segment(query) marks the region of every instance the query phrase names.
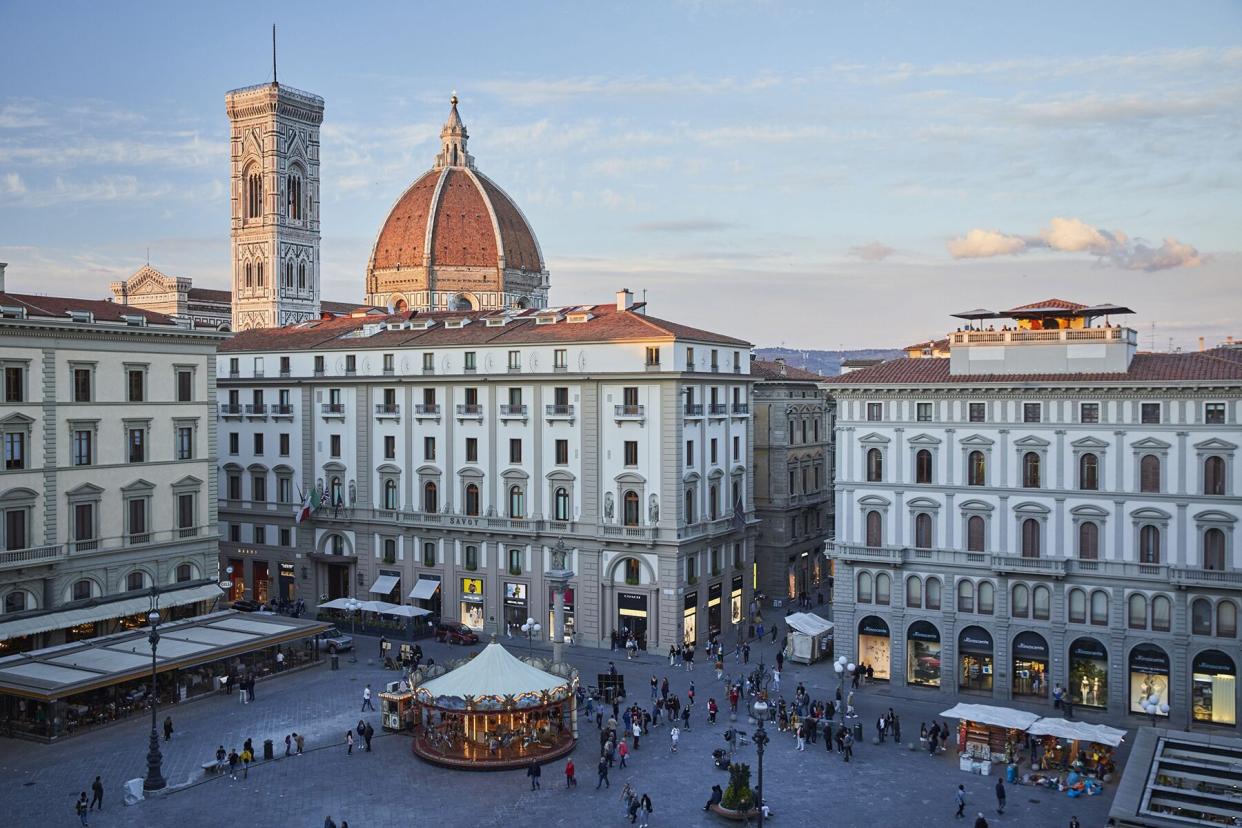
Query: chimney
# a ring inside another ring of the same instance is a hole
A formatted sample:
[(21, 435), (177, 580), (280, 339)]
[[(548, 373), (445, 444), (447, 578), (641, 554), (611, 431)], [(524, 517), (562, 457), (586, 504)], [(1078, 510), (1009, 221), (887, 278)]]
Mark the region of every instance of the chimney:
[(1205, 337), (1201, 335), (1198, 339), (1198, 350), (1201, 352), (1205, 351)]
[(6, 292), (5, 281), (5, 270), (7, 267), (7, 263), (3, 262), (0, 262), (0, 293)]
[(623, 311), (628, 310), (634, 305), (634, 296), (632, 291), (626, 287), (616, 293), (616, 307), (617, 311)]

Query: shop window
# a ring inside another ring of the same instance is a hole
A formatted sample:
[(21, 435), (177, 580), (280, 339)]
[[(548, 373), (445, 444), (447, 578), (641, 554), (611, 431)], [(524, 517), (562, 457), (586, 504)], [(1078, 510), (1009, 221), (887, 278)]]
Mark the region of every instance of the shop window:
[(1192, 661), (1192, 708), (1194, 721), (1231, 726), (1236, 724), (1236, 668), (1232, 658), (1219, 650), (1209, 650), (1198, 653)]
[(436, 566), (436, 544), (433, 542), (425, 542), (422, 546), (422, 565), (425, 567), (432, 567)]
[(1161, 491), (1161, 475), (1160, 460), (1156, 455), (1149, 454), (1142, 457), (1140, 463), (1140, 491), (1148, 493), (1157, 493)]
[(941, 683), (941, 661), (942, 649), (939, 632), (934, 625), (927, 621), (920, 620), (913, 623), (909, 628), (907, 635), (908, 660), (907, 665), (907, 683), (918, 686), (939, 687)]
[(925, 549), (930, 549), (933, 545), (933, 529), (931, 516), (925, 513), (921, 513), (915, 516), (915, 544), (916, 548)]
[(1098, 524), (1092, 521), (1084, 521), (1079, 525), (1078, 536), (1078, 557), (1082, 560), (1098, 560), (1099, 528)]
[(466, 570), (475, 571), (479, 568), (479, 561), (478, 548), (475, 546), (466, 546), (464, 549), (464, 564)]
[(1038, 620), (1045, 620), (1050, 619), (1051, 591), (1047, 586), (1041, 585), (1037, 585), (1032, 592), (1032, 605), (1033, 617)]
[(1013, 587), (1011, 606), (1011, 616), (1019, 618), (1025, 618), (1029, 617), (1030, 611), (1030, 588), (1023, 584), (1018, 584)]
[(880, 512), (876, 510), (870, 510), (866, 516), (866, 546), (876, 548), (882, 546), (882, 517)]
[(1223, 458), (1214, 455), (1206, 458), (1204, 462), (1204, 495), (1225, 495), (1225, 463)]
[(994, 612), (995, 598), (995, 588), (992, 582), (988, 581), (980, 581), (978, 585), (978, 613), (990, 615)]
[(433, 481), (427, 481), (423, 487), (423, 512), (433, 514), (438, 511), (438, 485)]
[(968, 456), (967, 471), (967, 481), (969, 486), (982, 486), (986, 485), (986, 458), (982, 451), (975, 450), (970, 452)]
[(1237, 606), (1230, 600), (1221, 600), (1216, 606), (1216, 636), (1234, 638), (1237, 633)]
[(969, 613), (974, 611), (975, 590), (974, 583), (969, 580), (964, 579), (958, 581), (957, 588), (957, 611)]
[(555, 492), (554, 497), (554, 515), (556, 520), (561, 521), (566, 521), (570, 520), (570, 503), (568, 490), (564, 487), (558, 487)]
[(1022, 524), (1022, 558), (1040, 558), (1040, 522), (1034, 518), (1026, 518)]
[(1226, 568), (1225, 551), (1225, 535), (1221, 529), (1212, 527), (1206, 530), (1203, 535), (1203, 569), (1210, 571), (1222, 571)]
[(1035, 452), (1027, 452), (1023, 455), (1022, 464), (1022, 485), (1027, 488), (1039, 488), (1041, 484), (1041, 464), (1040, 455)]
[(889, 574), (881, 572), (876, 575), (875, 584), (876, 604), (889, 605), (891, 600), (890, 594), (891, 592), (891, 578)]
[(857, 593), (856, 600), (861, 603), (871, 603), (873, 599), (873, 580), (872, 575), (868, 572), (864, 571), (857, 574)]
[(983, 552), (985, 548), (985, 521), (983, 517), (978, 515), (973, 515), (968, 518), (967, 523), (967, 551), (972, 552)]
[(916, 454), (916, 482), (928, 484), (933, 482), (933, 470), (932, 455), (930, 451), (926, 449), (921, 449)]
[(868, 482), (882, 482), (883, 476), (883, 459), (882, 452), (877, 448), (870, 448), (867, 453), (867, 478)]
[(1152, 600), (1151, 605), (1152, 629), (1156, 631), (1163, 631), (1168, 632), (1171, 628), (1171, 620), (1172, 602), (1167, 596), (1161, 595), (1157, 595)]
[(941, 598), (942, 588), (941, 581), (936, 578), (928, 578), (925, 583), (925, 605), (928, 610), (939, 610), (941, 607)]
[(466, 486), (465, 493), (465, 506), (466, 514), (470, 516), (478, 516), (480, 512), (480, 491), (478, 485), (471, 483)]
[(1143, 564), (1160, 564), (1160, 530), (1156, 526), (1146, 525), (1140, 528), (1139, 539), (1139, 562)]
[(1092, 453), (1085, 453), (1080, 456), (1079, 463), (1079, 488), (1083, 490), (1090, 490), (1094, 491), (1099, 489), (1098, 471), (1098, 458), (1096, 454)]
[(1108, 625), (1108, 620), (1109, 603), (1107, 593), (1102, 590), (1096, 590), (1091, 593), (1090, 602), (1090, 623), (1094, 625)]
[(913, 576), (906, 579), (906, 606), (913, 608), (922, 608), (922, 581), (917, 576)]
[(1086, 623), (1087, 617), (1087, 595), (1085, 591), (1081, 589), (1073, 589), (1069, 591), (1068, 602), (1068, 618), (1070, 623)]
[(1107, 648), (1094, 638), (1084, 637), (1072, 642), (1069, 649), (1069, 688), (1071, 699), (1075, 704), (1098, 709), (1107, 709), (1108, 695), (1109, 666)]
[(1140, 593), (1136, 593), (1131, 595), (1128, 601), (1128, 627), (1132, 629), (1143, 630), (1147, 628), (1148, 620), (1147, 618), (1148, 608), (1146, 597)]

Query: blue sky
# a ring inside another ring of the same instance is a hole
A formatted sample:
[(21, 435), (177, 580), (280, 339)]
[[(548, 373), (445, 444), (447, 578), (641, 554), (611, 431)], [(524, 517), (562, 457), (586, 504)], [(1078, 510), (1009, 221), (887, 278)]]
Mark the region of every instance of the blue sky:
[(107, 3), (0, 3), (0, 260), (8, 261), (10, 289), (97, 295), (145, 261), (204, 286), (228, 286), (227, 126), (222, 98), (228, 89), (268, 80), (270, 23), (278, 23), (280, 79), (327, 99), (322, 141), (324, 298), (360, 299), (369, 246), (394, 199), (432, 162), (450, 91), (457, 90), (479, 168), (512, 193), (534, 226), (551, 269), (553, 303), (605, 301), (622, 285), (647, 292), (653, 313), (774, 345), (833, 348), (899, 345), (949, 330), (951, 312), (980, 306), (1005, 307), (1050, 296), (1134, 306), (1144, 345), (1194, 347), (1198, 337), (1242, 336), (1242, 199), (1242, 3), (1086, 3), (704, 2), (673, 3), (405, 3), (203, 4)]

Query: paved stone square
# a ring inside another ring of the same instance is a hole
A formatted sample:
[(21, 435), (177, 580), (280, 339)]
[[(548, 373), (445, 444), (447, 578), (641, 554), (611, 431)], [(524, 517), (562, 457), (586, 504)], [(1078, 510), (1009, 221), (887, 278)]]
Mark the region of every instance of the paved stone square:
[[(625, 781), (653, 798), (652, 826), (700, 826), (729, 824), (701, 810), (713, 783), (727, 784), (727, 774), (712, 767), (710, 751), (721, 746), (729, 714), (713, 670), (700, 663), (693, 673), (670, 669), (667, 660), (648, 654), (628, 663), (622, 653), (574, 648), (568, 654), (590, 684), (612, 659), (625, 676), (630, 699), (648, 703), (650, 675), (669, 676), (673, 691), (683, 695), (693, 679), (698, 703), (678, 753), (671, 753), (666, 727), (652, 729), (625, 769), (613, 768), (610, 789), (595, 791), (597, 732), (593, 722), (582, 721), (574, 759), (580, 786), (565, 790), (562, 759), (544, 768), (542, 791), (532, 792), (524, 771), (473, 773), (435, 768), (412, 756), (408, 736), (380, 734), (378, 714), (365, 714), (377, 729), (373, 753), (345, 754), (344, 733), (358, 721), (362, 687), (369, 681), (376, 690), (396, 675), (376, 665), (377, 641), (359, 637), (359, 663), (343, 658), (338, 673), (323, 667), (259, 683), (256, 703), (242, 706), (236, 696), (222, 696), (170, 708), (177, 730), (171, 743), (162, 743), (171, 791), (130, 808), (122, 805), (121, 782), (144, 774), (148, 720), (136, 719), (51, 745), (0, 739), (0, 801), (5, 802), (6, 824), (21, 826), (76, 825), (72, 801), (100, 773), (107, 787), (105, 812), (90, 814), (91, 826), (211, 826), (263, 823), (320, 828), (326, 814), (355, 828), (366, 826), (543, 826), (628, 825), (619, 796)], [(856, 747), (854, 761), (846, 765), (819, 742), (798, 753), (792, 735), (773, 731), (763, 768), (775, 825), (889, 826), (904, 825), (972, 825), (975, 812), (983, 810), (990, 826), (1060, 827), (1076, 814), (1084, 826), (1103, 826), (1114, 786), (1098, 797), (1074, 799), (1046, 790), (1009, 786), (1008, 811), (998, 816), (993, 793), (994, 779), (959, 772), (953, 752), (930, 759), (925, 752), (870, 744), (873, 726), (864, 724), (865, 741)], [(882, 686), (869, 686), (856, 695), (861, 721), (868, 724), (891, 705), (901, 718), (904, 736), (917, 735), (920, 723), (949, 706), (942, 701), (895, 698)], [(277, 760), (252, 766), (248, 779), (203, 778), (199, 764), (213, 757), (216, 745), (239, 748), (251, 736), (259, 753), (265, 737), (275, 740)], [(829, 663), (810, 666), (787, 665), (781, 689), (788, 699), (800, 680), (815, 699), (832, 697), (837, 685)], [(283, 735), (295, 730), (306, 735), (307, 754), (283, 759)], [(966, 784), (969, 821), (954, 820), (953, 792), (958, 784)], [(441, 662), (465, 655), (464, 649), (424, 643), (426, 653)], [(710, 695), (722, 704), (721, 723), (707, 725), (705, 706)], [(752, 784), (758, 774), (752, 745), (738, 751), (752, 765)], [(752, 652), (752, 662), (774, 653), (768, 644)], [(741, 672), (730, 656), (725, 671)], [(513, 641), (512, 650), (520, 655), (526, 646)]]

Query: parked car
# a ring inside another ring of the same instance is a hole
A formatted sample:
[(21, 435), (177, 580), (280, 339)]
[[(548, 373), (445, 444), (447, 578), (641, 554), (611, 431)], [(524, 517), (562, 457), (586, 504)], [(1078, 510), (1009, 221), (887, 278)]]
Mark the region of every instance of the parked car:
[(479, 643), (479, 637), (473, 630), (459, 622), (441, 622), (436, 625), (435, 637), (437, 641), (452, 644), (472, 645)]
[(340, 651), (353, 649), (354, 643), (352, 637), (342, 633), (337, 628), (333, 627), (327, 630), (318, 637), (318, 645), (321, 650), (326, 650), (329, 654), (334, 654)]
[(246, 612), (255, 612), (261, 609), (263, 605), (257, 601), (249, 599), (242, 599), (233, 602), (231, 606), (236, 610)]

